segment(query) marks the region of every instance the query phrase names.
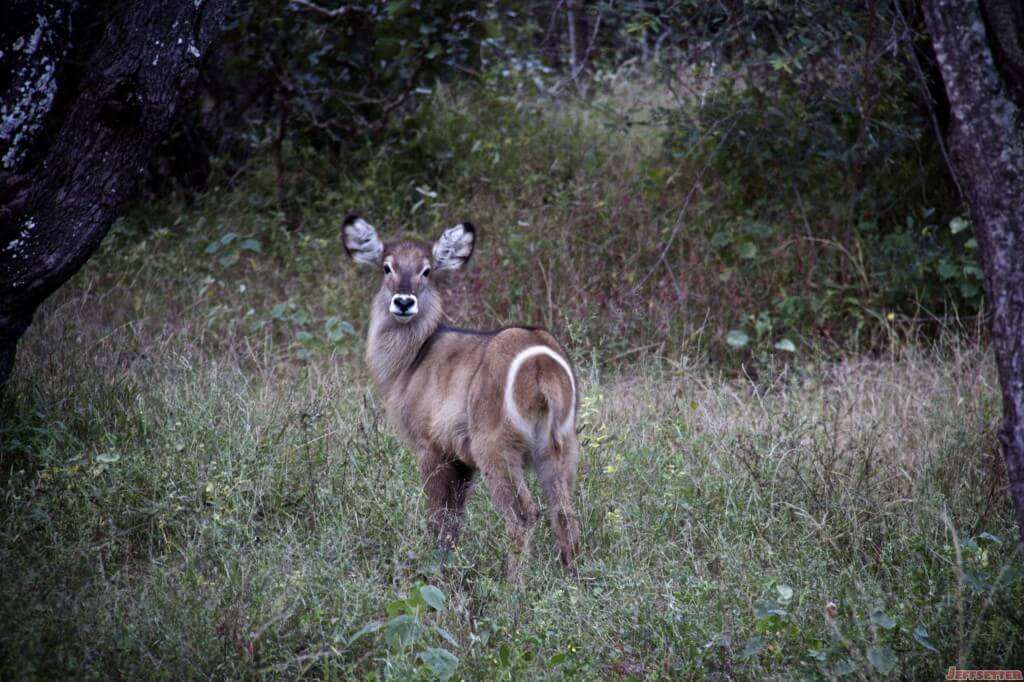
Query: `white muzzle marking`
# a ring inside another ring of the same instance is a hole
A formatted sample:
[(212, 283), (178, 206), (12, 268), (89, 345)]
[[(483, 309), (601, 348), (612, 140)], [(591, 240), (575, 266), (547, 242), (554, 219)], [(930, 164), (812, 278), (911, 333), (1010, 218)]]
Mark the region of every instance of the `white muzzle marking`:
[(514, 384), (518, 371), (524, 362), (535, 356), (545, 355), (553, 359), (561, 366), (568, 376), (571, 388), (572, 398), (567, 415), (560, 427), (560, 432), (565, 433), (572, 428), (575, 409), (576, 389), (572, 371), (566, 360), (548, 346), (537, 345), (526, 348), (515, 356), (509, 366), (507, 373), (504, 397), (504, 403), (507, 415), (512, 424), (525, 435), (529, 436), (533, 433), (530, 426), (519, 412), (514, 402)]
[(400, 323), (404, 324), (409, 322), (415, 317), (418, 312), (418, 301), (416, 296), (407, 294), (397, 294), (392, 297), (389, 310), (393, 318)]

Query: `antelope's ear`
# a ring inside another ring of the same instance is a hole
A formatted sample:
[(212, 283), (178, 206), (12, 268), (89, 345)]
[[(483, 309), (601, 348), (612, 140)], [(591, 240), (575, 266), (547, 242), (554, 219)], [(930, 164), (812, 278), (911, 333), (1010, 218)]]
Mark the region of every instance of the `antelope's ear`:
[(433, 246), (433, 267), (438, 271), (459, 269), (468, 261), (473, 252), (476, 238), (474, 226), (468, 222), (462, 222), (444, 231)]
[(372, 266), (380, 266), (383, 250), (383, 245), (374, 227), (358, 216), (350, 215), (345, 218), (343, 226), (344, 245), (347, 253), (353, 260), (360, 264)]

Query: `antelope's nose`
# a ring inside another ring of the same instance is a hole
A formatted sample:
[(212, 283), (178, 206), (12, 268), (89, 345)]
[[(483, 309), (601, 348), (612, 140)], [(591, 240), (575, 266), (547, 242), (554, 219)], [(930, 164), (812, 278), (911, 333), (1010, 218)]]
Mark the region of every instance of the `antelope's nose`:
[(407, 321), (418, 312), (417, 307), (417, 300), (415, 296), (402, 294), (397, 294), (392, 297), (391, 304), (391, 313), (400, 321)]

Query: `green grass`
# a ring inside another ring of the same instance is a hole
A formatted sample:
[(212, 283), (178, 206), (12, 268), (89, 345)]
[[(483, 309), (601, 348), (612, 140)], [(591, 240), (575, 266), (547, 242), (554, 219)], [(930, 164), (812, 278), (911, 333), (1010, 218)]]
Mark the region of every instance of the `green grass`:
[[(15, 377), (3, 398), (0, 461), (4, 522), (0, 530), (0, 678), (430, 678), (419, 653), (441, 648), (458, 657), (455, 679), (612, 678), (822, 678), (846, 672), (854, 678), (910, 678), (939, 676), (948, 668), (1024, 667), (1024, 581), (995, 429), (1001, 416), (996, 375), (984, 343), (960, 334), (926, 345), (889, 328), (886, 353), (837, 355), (801, 343), (799, 352), (764, 357), (744, 374), (722, 343), (730, 300), (711, 284), (660, 319), (644, 287), (616, 297), (622, 280), (639, 280), (658, 254), (659, 200), (596, 206), (657, 153), (625, 136), (596, 143), (601, 126), (554, 106), (527, 117), (487, 108), (478, 140), (497, 145), (506, 165), (488, 156), (414, 177), (423, 160), (383, 158), (307, 193), (302, 229), (286, 232), (265, 170), (257, 167), (233, 190), (213, 191), (192, 204), (173, 199), (129, 213), (82, 272), (44, 307), (20, 347)], [(500, 518), (481, 489), (472, 497), (461, 547), (445, 558), (430, 543), (415, 464), (385, 422), (362, 363), (362, 338), (373, 279), (345, 262), (336, 230), (346, 210), (359, 210), (382, 228), (432, 234), (462, 216), (477, 220), (483, 236), (473, 269), (448, 283), (453, 321), (478, 327), (517, 321), (549, 324), (565, 339), (581, 370), (583, 454), (577, 498), (583, 536), (578, 580), (562, 576), (545, 525), (535, 535), (523, 586), (503, 579), (507, 546)], [(443, 140), (424, 142), (426, 150), (475, 142), (457, 131), (479, 112), (452, 109), (419, 128)], [(428, 583), (444, 593), (443, 612), (415, 597)], [(403, 648), (385, 624), (398, 617), (413, 641)]]

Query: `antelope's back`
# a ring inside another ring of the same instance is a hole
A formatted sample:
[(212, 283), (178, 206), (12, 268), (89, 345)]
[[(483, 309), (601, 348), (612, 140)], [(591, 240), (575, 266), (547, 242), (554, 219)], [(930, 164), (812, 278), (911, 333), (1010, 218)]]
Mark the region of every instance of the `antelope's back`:
[(487, 345), (494, 335), (451, 328), (441, 326), (424, 344), (406, 373), (405, 390), (398, 392), (402, 404), (393, 406), (398, 416), (396, 420), (403, 437), (416, 450), (425, 447), (432, 447), (470, 462), (468, 450), (469, 416), (469, 392)]
[(441, 326), (422, 347), (407, 374), (405, 390), (400, 392), (402, 404), (388, 407), (398, 412), (395, 421), (407, 442), (416, 451), (429, 447), (451, 454), (468, 463), (473, 463), (469, 435), (502, 435), (511, 428), (525, 434), (531, 434), (540, 419), (552, 420), (559, 433), (574, 429), (576, 394), (574, 370), (562, 347), (552, 335), (544, 329), (528, 327), (511, 327), (488, 333)]

